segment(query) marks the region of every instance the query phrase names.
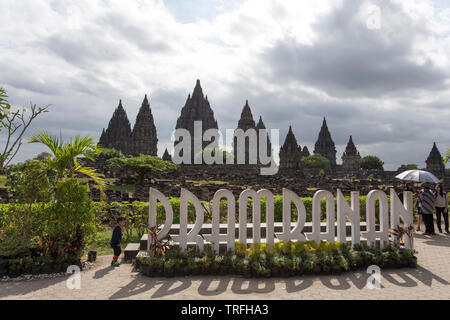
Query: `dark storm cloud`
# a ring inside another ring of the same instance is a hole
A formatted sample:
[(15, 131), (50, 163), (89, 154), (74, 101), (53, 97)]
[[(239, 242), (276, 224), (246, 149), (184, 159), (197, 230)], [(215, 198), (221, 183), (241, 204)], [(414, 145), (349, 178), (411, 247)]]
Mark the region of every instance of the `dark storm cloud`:
[(155, 36), (159, 33), (154, 29), (149, 31), (149, 25), (145, 25), (141, 27), (131, 24), (127, 17), (117, 14), (108, 14), (101, 19), (105, 26), (106, 27), (111, 28), (126, 42), (134, 44), (142, 50), (154, 53), (166, 53), (172, 50), (170, 44), (162, 38), (158, 39)]
[(287, 38), (277, 43), (265, 54), (264, 58), (272, 68), (273, 75), (281, 81), (295, 81), (315, 86), (328, 93), (335, 96), (383, 96), (396, 93), (400, 91), (425, 90), (438, 90), (445, 88), (445, 80), (449, 78), (449, 73), (436, 67), (434, 63), (427, 59), (421, 64), (416, 63), (412, 58), (416, 41), (421, 41), (427, 38), (427, 27), (423, 24), (414, 21), (398, 7), (389, 1), (381, 1), (381, 30), (372, 30), (366, 27), (364, 20), (356, 19), (361, 9), (362, 1), (351, 0), (343, 2), (342, 7), (330, 13), (318, 21), (313, 27), (318, 39), (313, 45), (302, 44), (291, 38)]

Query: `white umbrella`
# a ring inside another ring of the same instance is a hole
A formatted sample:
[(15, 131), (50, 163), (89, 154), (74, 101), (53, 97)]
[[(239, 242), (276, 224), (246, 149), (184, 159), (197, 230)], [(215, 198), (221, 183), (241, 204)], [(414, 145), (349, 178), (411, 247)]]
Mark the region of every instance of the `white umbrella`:
[(424, 183), (431, 183), (435, 184), (439, 183), (439, 179), (431, 173), (426, 171), (420, 170), (408, 170), (397, 175), (396, 178), (397, 178), (404, 181), (419, 182)]

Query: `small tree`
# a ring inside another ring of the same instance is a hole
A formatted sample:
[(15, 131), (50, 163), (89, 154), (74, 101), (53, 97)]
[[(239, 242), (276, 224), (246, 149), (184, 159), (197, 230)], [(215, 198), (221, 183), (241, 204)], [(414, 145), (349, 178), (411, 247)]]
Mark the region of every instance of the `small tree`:
[(447, 164), (450, 159), (450, 148), (448, 148), (444, 157), (443, 161), (445, 165)]
[(98, 157), (104, 159), (104, 160), (108, 160), (112, 158), (123, 158), (126, 156), (120, 150), (105, 148), (99, 148), (99, 150), (100, 152)]
[(51, 159), (51, 154), (47, 152), (42, 152), (38, 154), (33, 160), (35, 160), (44, 161), (49, 159), (49, 156)]
[(0, 131), (6, 131), (6, 142), (0, 151), (0, 170), (3, 170), (17, 154), (22, 144), (22, 140), (25, 133), (33, 120), (41, 114), (46, 113), (49, 106), (43, 107), (38, 107), (35, 105), (31, 104), (29, 112), (25, 107), (22, 110), (12, 111), (12, 108), (7, 99), (8, 98), (6, 88), (0, 87)]
[(119, 158), (114, 158), (107, 160), (107, 166), (108, 166), (114, 169), (130, 170), (134, 172), (138, 175), (140, 184), (143, 184), (145, 179), (146, 175), (158, 172), (162, 172), (176, 170), (178, 166), (169, 161), (165, 161), (158, 157), (149, 155), (141, 155), (137, 157)]
[(63, 141), (57, 136), (52, 136), (45, 132), (38, 131), (31, 136), (29, 143), (39, 143), (43, 144), (49, 148), (53, 157), (48, 159), (50, 167), (56, 170), (58, 179), (59, 181), (76, 173), (81, 173), (91, 178), (100, 185), (104, 185), (104, 180), (102, 175), (96, 172), (96, 169), (90, 167), (86, 167), (77, 162), (78, 157), (83, 156), (90, 160), (94, 161), (95, 157), (99, 152), (91, 136), (82, 137), (78, 136), (68, 141)]
[(216, 152), (220, 153), (218, 154), (222, 153), (222, 163), (225, 164), (226, 162), (227, 156), (229, 156), (232, 158), (234, 158), (233, 154), (230, 153), (225, 150), (218, 148), (213, 148), (215, 149), (210, 148), (206, 148), (199, 152), (197, 153), (194, 158), (194, 162), (198, 162), (200, 158), (202, 160), (201, 162), (203, 163), (203, 155), (206, 154), (210, 154), (210, 156), (214, 158), (216, 156)]
[(370, 156), (363, 157), (360, 162), (360, 165), (362, 169), (367, 170), (383, 170), (383, 168), (384, 162), (379, 159), (378, 157), (369, 155)]
[(316, 154), (301, 158), (301, 162), (302, 166), (306, 168), (310, 168), (323, 169), (323, 170), (328, 169), (332, 166), (331, 165), (330, 161), (326, 158), (319, 154)]

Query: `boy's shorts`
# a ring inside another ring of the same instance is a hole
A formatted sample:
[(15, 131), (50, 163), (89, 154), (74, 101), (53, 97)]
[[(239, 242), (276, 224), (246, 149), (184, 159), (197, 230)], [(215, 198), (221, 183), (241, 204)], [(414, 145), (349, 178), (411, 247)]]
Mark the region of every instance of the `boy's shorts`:
[(122, 249), (121, 251), (121, 247), (117, 246), (114, 246), (113, 248), (115, 257), (116, 256), (120, 256)]

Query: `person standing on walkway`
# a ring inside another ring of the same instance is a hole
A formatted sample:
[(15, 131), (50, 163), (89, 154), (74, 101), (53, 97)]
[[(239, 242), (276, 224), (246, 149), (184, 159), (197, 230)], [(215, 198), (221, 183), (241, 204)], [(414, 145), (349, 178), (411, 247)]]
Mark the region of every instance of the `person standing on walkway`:
[(111, 262), (111, 266), (117, 267), (120, 266), (119, 257), (122, 251), (121, 249), (122, 239), (122, 227), (124, 227), (127, 220), (125, 217), (119, 217), (117, 220), (117, 224), (113, 231), (110, 243), (112, 249), (114, 254), (113, 259)]
[(422, 189), (419, 195), (419, 214), (422, 215), (423, 221), (425, 225), (425, 235), (435, 235), (434, 229), (433, 214), (435, 207), (435, 198), (433, 193), (432, 193), (428, 184), (422, 184)]
[(445, 233), (450, 234), (449, 230), (448, 209), (448, 197), (447, 193), (443, 191), (443, 187), (441, 184), (437, 184), (435, 190), (435, 209), (436, 213), (437, 221), (436, 221), (439, 232), (442, 233), (441, 222), (441, 215), (442, 215), (444, 219), (445, 229)]

